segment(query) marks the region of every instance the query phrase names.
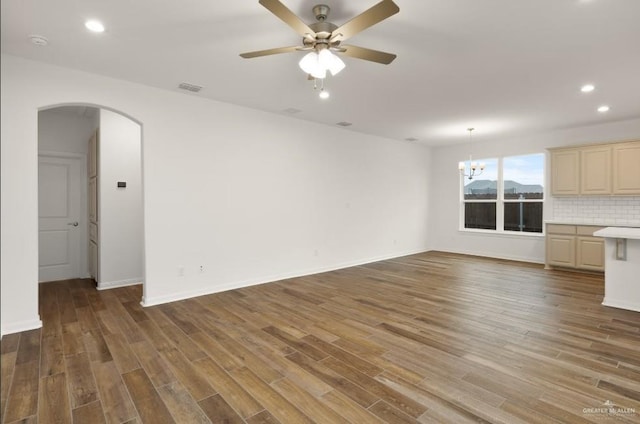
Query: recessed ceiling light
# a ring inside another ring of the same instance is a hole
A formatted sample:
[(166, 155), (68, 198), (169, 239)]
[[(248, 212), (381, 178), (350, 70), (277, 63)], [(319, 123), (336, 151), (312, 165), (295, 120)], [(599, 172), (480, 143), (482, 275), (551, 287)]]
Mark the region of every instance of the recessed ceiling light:
[(597, 111), (603, 113), (608, 112), (610, 109), (611, 108), (607, 105), (603, 105), (599, 107), (598, 107)]
[(592, 92), (595, 88), (595, 86), (591, 84), (586, 84), (581, 87), (581, 91), (585, 93)]
[(97, 33), (101, 33), (105, 31), (105, 27), (104, 26), (100, 21), (94, 20), (89, 20), (85, 22), (85, 27), (91, 31)]

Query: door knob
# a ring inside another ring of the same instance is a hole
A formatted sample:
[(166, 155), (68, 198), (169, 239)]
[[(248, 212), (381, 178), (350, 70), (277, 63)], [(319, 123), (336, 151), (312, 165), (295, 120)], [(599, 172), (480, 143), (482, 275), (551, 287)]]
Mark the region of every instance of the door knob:
[(77, 227), (79, 224), (79, 222), (77, 221), (75, 222), (69, 223), (66, 225)]

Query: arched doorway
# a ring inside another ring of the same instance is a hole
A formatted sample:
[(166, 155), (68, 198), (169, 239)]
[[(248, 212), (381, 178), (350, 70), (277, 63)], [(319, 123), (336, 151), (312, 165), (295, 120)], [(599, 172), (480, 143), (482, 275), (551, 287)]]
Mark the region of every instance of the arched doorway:
[(40, 108), (38, 116), (39, 196), (39, 282), (78, 278), (94, 278), (98, 289), (103, 289), (144, 283), (144, 245), (142, 157), (142, 125), (125, 114), (98, 105), (76, 104), (64, 104)]

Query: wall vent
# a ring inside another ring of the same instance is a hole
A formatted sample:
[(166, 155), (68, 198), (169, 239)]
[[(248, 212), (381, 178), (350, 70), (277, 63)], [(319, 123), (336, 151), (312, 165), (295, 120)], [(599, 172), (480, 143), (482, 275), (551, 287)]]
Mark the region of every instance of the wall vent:
[(352, 123), (344, 121), (343, 121), (336, 123), (336, 125), (344, 127), (347, 127), (352, 125)]
[(204, 87), (193, 84), (183, 82), (179, 84), (178, 88), (192, 92), (196, 92), (196, 93), (202, 90), (202, 88)]

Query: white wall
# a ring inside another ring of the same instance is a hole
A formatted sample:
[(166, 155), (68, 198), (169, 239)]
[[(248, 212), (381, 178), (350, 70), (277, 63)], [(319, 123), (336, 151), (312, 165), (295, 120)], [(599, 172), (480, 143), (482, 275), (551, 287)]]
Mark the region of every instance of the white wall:
[[(139, 124), (117, 113), (107, 110), (100, 110), (99, 155), (99, 203), (99, 273), (98, 288), (105, 288), (143, 282), (143, 199), (141, 165), (141, 128)], [(117, 181), (127, 182), (126, 188), (117, 188)]]
[(97, 127), (97, 119), (86, 117), (70, 111), (58, 108), (43, 110), (38, 113), (38, 135), (39, 151), (45, 151), (75, 153), (87, 155), (88, 141)]
[[(503, 139), (486, 142), (474, 142), (473, 146), (465, 144), (432, 149), (431, 166), (431, 202), (429, 235), (431, 249), (542, 263), (544, 262), (544, 237), (537, 235), (504, 235), (459, 231), (459, 177), (457, 162), (466, 160), (472, 148), (476, 158), (518, 155), (543, 152), (547, 153), (547, 165), (549, 162), (547, 148), (612, 141), (620, 141), (640, 138), (640, 119), (593, 126), (560, 130), (552, 132), (529, 135), (514, 139)], [(545, 220), (553, 219), (554, 201), (547, 190), (545, 194)], [(549, 172), (547, 168), (547, 182)]]
[[(251, 284), (426, 250), (427, 243), (430, 149), (416, 145), (362, 134), (149, 87), (2, 55), (1, 125), (2, 165), (1, 243), (2, 247), (2, 334), (39, 325), (37, 305), (37, 108), (68, 102), (104, 106), (127, 113), (142, 124), (145, 240), (145, 305)], [(179, 268), (184, 266), (184, 276), (179, 276)]]

